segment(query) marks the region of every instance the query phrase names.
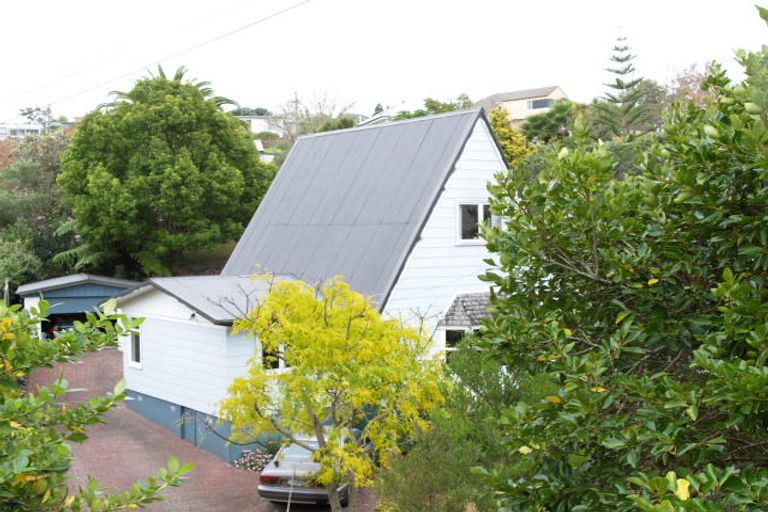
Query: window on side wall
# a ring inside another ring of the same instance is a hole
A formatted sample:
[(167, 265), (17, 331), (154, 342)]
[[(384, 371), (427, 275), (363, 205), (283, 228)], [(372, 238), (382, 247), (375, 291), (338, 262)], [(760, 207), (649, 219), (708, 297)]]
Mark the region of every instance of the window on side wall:
[(469, 242), (482, 243), (480, 236), (480, 224), (497, 225), (497, 218), (491, 214), (490, 205), (486, 203), (475, 203), (463, 202), (459, 204), (459, 241), (465, 243)]
[(538, 99), (528, 100), (528, 109), (532, 110), (536, 109), (549, 108), (554, 104), (555, 100), (548, 98)]
[(142, 352), (141, 333), (138, 329), (131, 333), (130, 338), (130, 361), (132, 364), (132, 366), (141, 367), (142, 359)]
[(460, 329), (446, 329), (445, 334), (445, 344), (446, 362), (450, 362), (451, 355), (457, 350), (459, 344), (464, 337), (467, 331)]
[(275, 370), (289, 368), (289, 366), (285, 360), (285, 349), (284, 345), (280, 345), (280, 350), (276, 351), (270, 351), (265, 349), (262, 344), (262, 365), (265, 370)]

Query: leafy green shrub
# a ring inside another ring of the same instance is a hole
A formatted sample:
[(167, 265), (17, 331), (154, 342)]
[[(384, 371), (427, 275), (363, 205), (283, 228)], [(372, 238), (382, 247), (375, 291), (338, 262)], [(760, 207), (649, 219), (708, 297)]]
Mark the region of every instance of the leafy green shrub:
[(575, 148), (550, 151), (547, 165), (534, 180), (521, 170), (502, 175), (491, 188), (493, 212), (507, 219), (506, 229), (488, 228), (485, 233), (497, 267), (485, 276), (499, 291), (493, 302), (496, 312), (483, 338), (484, 347), (512, 369), (547, 385), (529, 387), (523, 399), (503, 410), (494, 424), (503, 431), (506, 450), (517, 455), (509, 464), (486, 464), (486, 476), (505, 510), (585, 511), (590, 510), (703, 511), (756, 511), (768, 508), (768, 312), (768, 112), (764, 103), (768, 48), (757, 54), (741, 54), (748, 80), (734, 87), (718, 68), (706, 83), (716, 99), (710, 106), (677, 105), (657, 143), (642, 153), (635, 172), (617, 175), (616, 166), (622, 157), (606, 145), (595, 144), (576, 126)]

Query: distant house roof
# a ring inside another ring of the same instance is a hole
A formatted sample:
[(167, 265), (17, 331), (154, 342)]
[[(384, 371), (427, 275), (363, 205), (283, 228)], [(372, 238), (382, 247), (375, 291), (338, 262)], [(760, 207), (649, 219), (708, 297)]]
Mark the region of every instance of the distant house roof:
[(444, 326), (455, 326), (468, 327), (481, 325), (482, 321), (490, 317), (490, 294), (486, 292), (482, 293), (470, 293), (458, 295), (442, 320), (440, 324)]
[(80, 273), (24, 284), (18, 287), (16, 293), (22, 297), (34, 295), (47, 291), (89, 283), (110, 286), (125, 289), (135, 287), (139, 282), (90, 274)]
[(515, 91), (499, 93), (491, 95), (476, 102), (474, 106), (482, 108), (489, 112), (500, 103), (504, 102), (522, 100), (543, 97), (550, 95), (560, 87), (558, 86), (545, 87)]
[(366, 294), (383, 307), (398, 276), (474, 127), (479, 120), (488, 123), (482, 110), (474, 109), (440, 115), (311, 135), (297, 141), (222, 272), (231, 276), (266, 272), (295, 275), (304, 280), (318, 281), (340, 275), (357, 291)]
[[(260, 296), (267, 292), (270, 284), (263, 281), (254, 281), (251, 276), (228, 276), (212, 275), (204, 276), (151, 278), (140, 286), (126, 292), (118, 298), (118, 303), (122, 305), (152, 289), (158, 289), (173, 297), (212, 323), (220, 325), (231, 325), (235, 319), (243, 317), (255, 307)], [(293, 279), (289, 276), (278, 276), (282, 279)]]

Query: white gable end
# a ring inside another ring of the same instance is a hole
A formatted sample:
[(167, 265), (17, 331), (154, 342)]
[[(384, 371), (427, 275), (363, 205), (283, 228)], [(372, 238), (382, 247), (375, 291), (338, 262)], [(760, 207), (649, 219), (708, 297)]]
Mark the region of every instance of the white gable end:
[[(460, 240), (459, 204), (473, 203), (478, 204), (488, 203), (487, 184), (494, 180), (495, 173), (505, 171), (505, 165), (486, 123), (483, 119), (478, 119), (471, 134), (428, 219), (419, 238), (409, 256), (384, 308), (385, 314), (412, 322), (423, 316), (428, 319), (427, 326), (432, 331), (449, 307), (457, 294), (488, 291), (489, 286), (477, 278), (489, 268), (483, 260), (491, 255), (481, 241), (466, 242)], [(438, 335), (435, 342), (442, 343)]]
[(146, 317), (177, 321), (192, 322), (196, 324), (213, 325), (212, 323), (172, 296), (158, 289), (152, 289), (135, 297), (128, 298), (120, 302), (120, 310), (129, 316), (134, 317)]

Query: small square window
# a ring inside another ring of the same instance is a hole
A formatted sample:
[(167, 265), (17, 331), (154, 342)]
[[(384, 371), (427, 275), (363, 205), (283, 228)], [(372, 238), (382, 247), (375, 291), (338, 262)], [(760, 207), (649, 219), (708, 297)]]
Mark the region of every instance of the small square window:
[(462, 330), (445, 330), (446, 344), (446, 349), (455, 350), (458, 346), (458, 345), (465, 335), (466, 331)]
[(483, 224), (491, 225), (494, 218), (491, 213), (489, 204), (485, 203), (478, 203), (470, 204), (459, 204), (459, 221), (460, 231), (459, 236), (461, 241), (479, 240), (480, 236), (480, 225)]

